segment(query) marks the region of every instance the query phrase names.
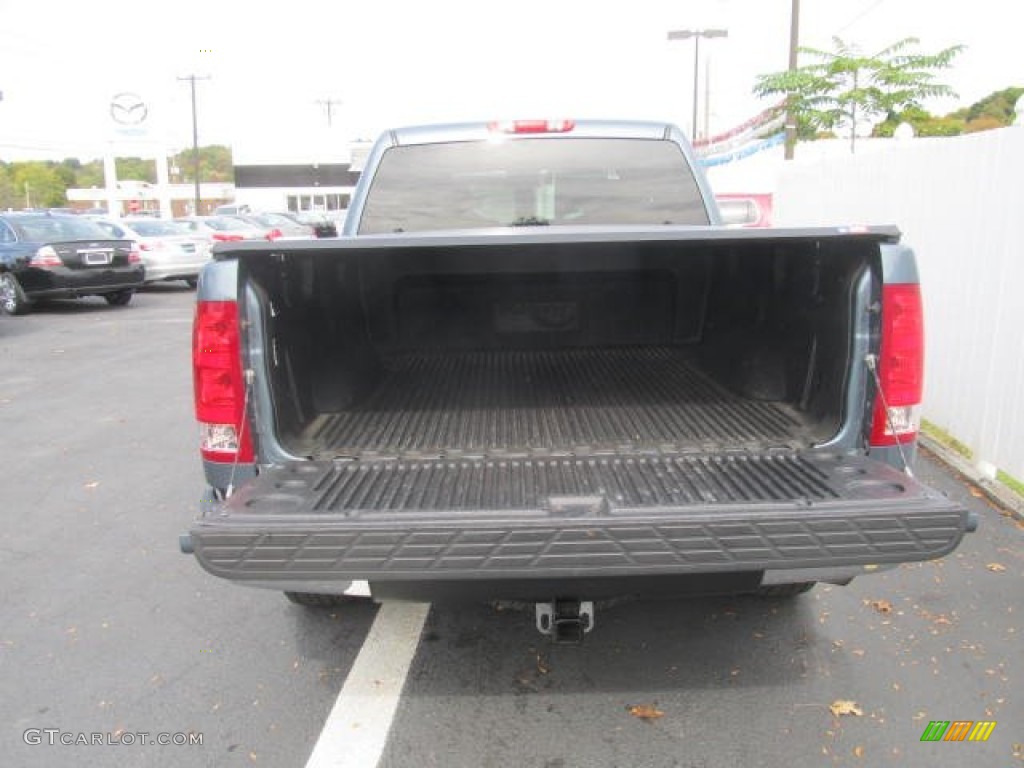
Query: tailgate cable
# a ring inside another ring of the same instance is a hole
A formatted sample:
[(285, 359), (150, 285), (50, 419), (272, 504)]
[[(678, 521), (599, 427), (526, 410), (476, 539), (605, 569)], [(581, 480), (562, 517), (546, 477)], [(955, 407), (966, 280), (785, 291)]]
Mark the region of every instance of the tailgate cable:
[(248, 420), (248, 404), (254, 378), (254, 373), (253, 369), (246, 369), (243, 374), (245, 385), (243, 393), (243, 404), (239, 428), (238, 441), (239, 450), (235, 452), (235, 457), (232, 465), (228, 483), (224, 495), (225, 499), (231, 498), (234, 490), (234, 482), (236, 471), (239, 461), (239, 455), (244, 436), (245, 430)]
[(883, 389), (877, 369), (877, 357), (873, 354), (868, 354), (865, 359), (866, 365), (871, 372), (876, 386), (876, 390), (882, 402), (887, 424), (889, 429), (895, 438), (895, 443), (903, 465), (905, 474), (912, 478), (914, 477), (913, 473), (904, 450), (900, 437), (897, 433)]

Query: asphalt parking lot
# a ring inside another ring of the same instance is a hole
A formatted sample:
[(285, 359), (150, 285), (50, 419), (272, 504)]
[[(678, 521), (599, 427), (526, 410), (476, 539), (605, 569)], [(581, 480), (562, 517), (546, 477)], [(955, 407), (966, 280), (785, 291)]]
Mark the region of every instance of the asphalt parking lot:
[[(279, 594), (237, 587), (207, 576), (176, 544), (194, 515), (202, 485), (191, 406), (190, 335), (193, 291), (171, 284), (146, 289), (127, 308), (110, 308), (101, 300), (53, 303), (24, 318), (0, 317), (0, 514), (0, 568), (5, 594), (0, 606), (0, 754), (9, 766), (304, 766), (328, 724), (340, 764), (354, 764), (344, 745), (364, 739), (359, 723), (330, 719), (382, 609), (366, 601), (321, 613), (292, 606)], [(982, 527), (946, 560), (907, 566), (841, 587), (820, 587), (792, 602), (743, 599), (625, 602), (598, 611), (595, 630), (582, 646), (552, 646), (533, 629), (533, 616), (508, 605), (432, 606), (411, 646), (409, 666), (378, 764), (384, 766), (904, 766), (1024, 766), (1024, 704), (1021, 697), (1024, 527), (933, 461), (923, 459), (918, 476), (979, 512)], [(921, 742), (921, 735), (931, 721), (995, 721), (988, 742)], [(62, 744), (95, 734), (117, 743)], [(372, 701), (377, 680), (371, 674), (359, 701)], [(202, 743), (149, 744), (159, 736)]]

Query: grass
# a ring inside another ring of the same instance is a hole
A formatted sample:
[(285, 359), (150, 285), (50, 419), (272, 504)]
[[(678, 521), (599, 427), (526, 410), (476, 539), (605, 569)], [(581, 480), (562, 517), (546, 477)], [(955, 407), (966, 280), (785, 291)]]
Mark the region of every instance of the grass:
[(1001, 470), (997, 470), (997, 480), (1018, 495), (1024, 498), (1024, 483)]
[[(973, 451), (966, 445), (942, 428), (922, 418), (921, 428), (922, 432), (937, 442), (968, 460), (973, 460)], [(1024, 497), (1024, 482), (1010, 475), (1002, 470), (997, 470), (996, 480), (1019, 496)]]
[(942, 428), (926, 420), (922, 419), (921, 428), (926, 435), (965, 458), (969, 460), (973, 459), (973, 451), (966, 445)]

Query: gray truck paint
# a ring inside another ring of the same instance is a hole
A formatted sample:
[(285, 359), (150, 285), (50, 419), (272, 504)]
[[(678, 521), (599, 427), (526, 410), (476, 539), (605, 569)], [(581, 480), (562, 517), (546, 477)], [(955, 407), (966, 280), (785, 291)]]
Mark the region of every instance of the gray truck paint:
[[(860, 573), (949, 553), (974, 525), (962, 508), (898, 472), (906, 455), (886, 448), (865, 459), (862, 406), (873, 386), (865, 361), (877, 342), (877, 291), (879, 283), (915, 283), (918, 277), (913, 251), (900, 244), (896, 227), (849, 228), (831, 227), (748, 230), (708, 226), (537, 228), (453, 231), (419, 234), (355, 236), (374, 169), (387, 149), (398, 145), (482, 139), (487, 129), (475, 125), (396, 129), (383, 135), (374, 147), (352, 201), (341, 239), (296, 243), (235, 243), (219, 246), (200, 283), (199, 300), (234, 300), (238, 291), (238, 261), (254, 256), (287, 259), (294, 254), (349, 254), (371, 259), (375, 250), (573, 243), (694, 242), (717, 244), (839, 238), (871, 240), (879, 245), (879, 268), (865, 273), (853, 289), (852, 349), (842, 428), (825, 444), (795, 460), (789, 484), (817, 476), (807, 491), (775, 498), (765, 485), (755, 507), (750, 499), (714, 496), (721, 484), (702, 487), (703, 504), (685, 503), (670, 494), (658, 505), (631, 507), (628, 493), (617, 501), (585, 484), (572, 484), (573, 471), (553, 474), (554, 494), (524, 499), (520, 510), (459, 507), (461, 496), (432, 495), (435, 506), (394, 510), (396, 481), (391, 479), (388, 503), (376, 481), (389, 473), (410, 472), (405, 486), (413, 487), (418, 472), (462, 469), (462, 489), (479, 482), (485, 467), (450, 459), (400, 459), (396, 462), (312, 461), (290, 454), (274, 436), (272, 392), (266, 376), (256, 375), (251, 407), (261, 471), (228, 500), (207, 499), (189, 542), (202, 566), (216, 575), (261, 587), (336, 594), (350, 581), (445, 583), (524, 579), (529, 583), (573, 583), (593, 577), (681, 576), (754, 573), (755, 583), (776, 584), (799, 580), (845, 581)], [(251, 284), (244, 289), (244, 365), (259, 373), (274, 354), (264, 335), (268, 299)], [(694, 154), (677, 128), (653, 123), (587, 123), (583, 134), (675, 140), (694, 167)], [(654, 456), (643, 458), (671, 475), (692, 459)], [(698, 183), (712, 222), (720, 221), (710, 189), (699, 171)], [(513, 471), (542, 473), (549, 470), (516, 457), (503, 463)], [(702, 467), (731, 466), (736, 456), (704, 456)], [(605, 462), (599, 457), (555, 458), (554, 463)], [(223, 469), (207, 470), (211, 480), (223, 481)], [(353, 477), (360, 494), (345, 495)], [(329, 488), (327, 497), (312, 488)], [(480, 484), (481, 500), (489, 490)], [(759, 485), (755, 474), (746, 483)]]

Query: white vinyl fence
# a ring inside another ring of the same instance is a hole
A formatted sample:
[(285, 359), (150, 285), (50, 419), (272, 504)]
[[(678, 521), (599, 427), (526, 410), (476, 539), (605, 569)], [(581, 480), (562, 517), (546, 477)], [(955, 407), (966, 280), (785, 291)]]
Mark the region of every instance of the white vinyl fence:
[(990, 476), (998, 469), (1024, 481), (1024, 126), (1017, 126), (953, 138), (919, 138), (891, 143), (882, 150), (800, 160), (800, 153), (779, 172), (774, 200), (776, 225), (861, 224), (896, 224), (917, 255), (925, 304), (927, 349), (924, 418), (942, 428), (971, 449), (978, 468)]

